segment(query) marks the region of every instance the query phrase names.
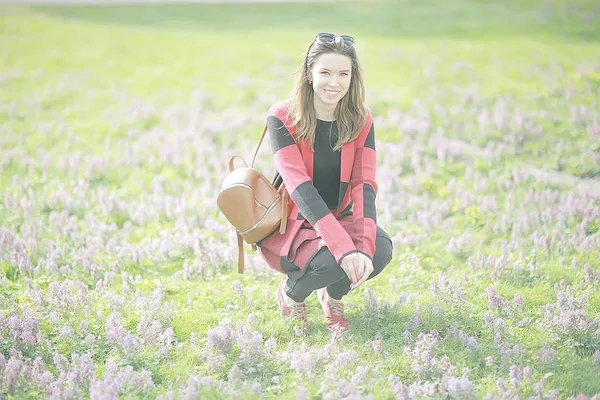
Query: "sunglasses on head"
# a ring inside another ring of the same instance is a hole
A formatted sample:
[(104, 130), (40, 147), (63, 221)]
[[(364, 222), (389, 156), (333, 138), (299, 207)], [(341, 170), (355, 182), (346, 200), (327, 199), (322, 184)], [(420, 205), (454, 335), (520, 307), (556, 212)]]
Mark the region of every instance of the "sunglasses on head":
[(346, 35), (336, 35), (331, 33), (321, 32), (316, 35), (315, 40), (321, 43), (326, 44), (330, 44), (335, 43), (338, 37), (341, 39), (346, 47), (350, 47), (354, 45), (355, 40), (352, 36)]

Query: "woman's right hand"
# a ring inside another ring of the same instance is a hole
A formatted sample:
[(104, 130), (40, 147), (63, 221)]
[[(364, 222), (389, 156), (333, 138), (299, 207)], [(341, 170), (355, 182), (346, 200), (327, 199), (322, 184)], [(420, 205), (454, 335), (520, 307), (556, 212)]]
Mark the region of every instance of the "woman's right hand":
[(366, 281), (374, 270), (372, 260), (364, 254), (357, 251), (347, 255), (341, 260), (340, 266), (344, 271), (352, 282), (351, 289), (354, 289), (358, 287), (365, 281)]

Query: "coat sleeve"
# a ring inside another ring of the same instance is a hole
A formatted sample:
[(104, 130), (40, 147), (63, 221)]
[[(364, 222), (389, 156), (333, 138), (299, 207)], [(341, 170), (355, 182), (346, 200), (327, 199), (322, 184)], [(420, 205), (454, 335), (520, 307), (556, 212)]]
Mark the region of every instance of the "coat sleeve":
[(378, 188), (376, 181), (376, 156), (374, 126), (370, 115), (366, 124), (371, 127), (364, 130), (357, 139), (357, 145), (350, 183), (353, 206), (353, 214), (355, 234), (355, 245), (358, 251), (373, 259), (375, 252), (375, 244), (377, 228), (376, 211), (376, 196)]
[(356, 251), (355, 244), (350, 236), (331, 212), (313, 184), (312, 180), (309, 175), (296, 142), (283, 123), (280, 115), (274, 115), (270, 112), (267, 118), (267, 123), (274, 159), (275, 167), (281, 176), (287, 190), (303, 217), (307, 219), (325, 243), (339, 264), (343, 257)]

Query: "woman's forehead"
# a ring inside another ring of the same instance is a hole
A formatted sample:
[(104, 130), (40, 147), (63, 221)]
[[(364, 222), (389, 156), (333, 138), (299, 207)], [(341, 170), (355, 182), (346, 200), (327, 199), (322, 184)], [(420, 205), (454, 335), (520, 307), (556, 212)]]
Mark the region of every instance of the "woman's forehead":
[(313, 66), (313, 68), (333, 70), (351, 70), (352, 65), (352, 61), (348, 56), (340, 54), (334, 53), (324, 53), (316, 57)]

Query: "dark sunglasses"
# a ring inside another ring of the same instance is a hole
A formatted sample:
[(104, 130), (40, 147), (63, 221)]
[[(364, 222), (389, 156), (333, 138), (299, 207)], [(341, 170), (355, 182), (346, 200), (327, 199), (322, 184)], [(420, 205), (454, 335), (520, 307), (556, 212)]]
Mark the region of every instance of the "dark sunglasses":
[(306, 65), (308, 62), (308, 55), (311, 49), (315, 42), (326, 44), (330, 44), (335, 43), (338, 37), (342, 39), (345, 47), (351, 47), (355, 44), (355, 40), (352, 36), (346, 35), (336, 35), (331, 33), (321, 32), (316, 34), (314, 41), (312, 42), (307, 51), (305, 60), (304, 61)]
[(352, 36), (346, 35), (336, 35), (331, 33), (321, 32), (316, 35), (315, 40), (324, 44), (330, 44), (335, 43), (338, 37), (342, 39), (343, 42), (346, 47), (350, 47), (354, 45), (355, 40)]

